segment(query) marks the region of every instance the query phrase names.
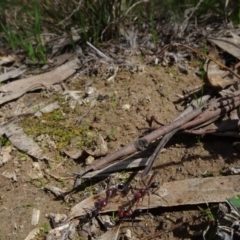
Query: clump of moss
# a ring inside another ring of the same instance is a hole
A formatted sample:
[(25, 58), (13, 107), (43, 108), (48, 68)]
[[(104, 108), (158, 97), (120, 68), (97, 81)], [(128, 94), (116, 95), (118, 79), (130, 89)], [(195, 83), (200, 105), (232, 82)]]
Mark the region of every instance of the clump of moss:
[(1, 137), (0, 138), (0, 146), (7, 146), (11, 145), (11, 143), (8, 139), (7, 137), (3, 136)]
[(41, 119), (37, 118), (28, 117), (22, 122), (22, 126), (26, 134), (30, 136), (34, 139), (41, 135), (48, 135), (51, 140), (56, 144), (57, 149), (61, 149), (69, 144), (73, 139), (77, 139), (75, 142), (75, 146), (79, 148), (90, 147), (92, 146), (94, 138), (94, 134), (90, 134), (90, 130), (88, 125), (86, 124), (79, 126), (72, 123), (67, 124), (67, 119), (65, 118), (60, 110), (58, 110), (48, 114), (44, 114), (44, 115)]

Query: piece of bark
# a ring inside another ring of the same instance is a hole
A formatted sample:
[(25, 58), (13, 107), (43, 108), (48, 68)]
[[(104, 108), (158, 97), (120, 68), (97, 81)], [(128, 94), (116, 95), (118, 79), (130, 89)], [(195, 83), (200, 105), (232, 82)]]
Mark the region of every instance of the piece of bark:
[(81, 178), (85, 178), (100, 177), (108, 175), (112, 172), (120, 171), (128, 169), (128, 170), (132, 170), (130, 169), (140, 167), (146, 166), (148, 159), (149, 158), (142, 158), (132, 159), (133, 158), (129, 159), (114, 163), (100, 170), (98, 170), (91, 172), (88, 173)]
[(37, 159), (42, 159), (44, 158), (43, 154), (43, 150), (39, 147), (37, 143), (36, 143), (29, 137), (23, 132), (22, 128), (19, 127), (13, 123), (11, 123), (6, 127), (4, 132), (6, 136), (13, 145), (20, 150)]
[[(150, 199), (147, 194), (139, 203), (137, 208), (144, 209), (162, 207), (171, 207), (176, 206), (189, 205), (224, 202), (227, 198), (238, 195), (240, 194), (240, 189), (239, 185), (240, 179), (240, 175), (222, 177), (224, 176), (219, 177), (203, 178), (189, 179), (165, 183), (154, 193), (150, 195)], [(82, 216), (86, 214), (86, 209), (93, 209), (94, 205), (98, 198), (105, 198), (106, 196), (105, 190), (99, 194), (90, 197), (84, 200), (73, 207), (70, 211), (66, 220), (67, 222), (77, 217)], [(117, 211), (121, 207), (126, 205), (126, 202), (130, 202), (133, 196), (130, 190), (129, 196), (125, 197), (121, 197), (117, 196), (111, 200), (107, 206), (103, 208), (101, 212), (106, 212)]]
[(41, 232), (41, 228), (36, 228), (32, 230), (31, 231), (25, 239), (26, 240), (32, 240), (36, 239), (37, 235)]
[(15, 78), (19, 76), (25, 72), (27, 70), (23, 68), (17, 68), (19, 69), (15, 69), (8, 72), (4, 73), (0, 75), (0, 82), (3, 82), (9, 80), (7, 79)]
[(27, 92), (39, 89), (45, 88), (49, 89), (53, 84), (59, 83), (63, 81), (69, 77), (76, 72), (76, 70), (78, 67), (79, 62), (78, 58), (76, 58), (59, 67), (50, 72), (27, 78), (14, 81), (0, 87), (0, 92), (9, 93), (9, 94), (5, 96), (0, 99), (0, 105), (12, 100), (13, 100), (23, 95)]

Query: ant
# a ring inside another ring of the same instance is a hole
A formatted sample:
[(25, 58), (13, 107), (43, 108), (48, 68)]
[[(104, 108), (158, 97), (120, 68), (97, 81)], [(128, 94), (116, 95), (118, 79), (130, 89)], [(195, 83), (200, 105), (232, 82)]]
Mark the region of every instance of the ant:
[(132, 221), (132, 227), (134, 230), (134, 220), (138, 217), (143, 213), (142, 210), (143, 209), (135, 209), (133, 212), (131, 208), (127, 210), (123, 209), (118, 210), (117, 217), (118, 215), (118, 219), (120, 222), (130, 220)]
[(121, 209), (120, 211), (119, 209), (117, 214), (119, 219), (121, 220), (130, 219), (134, 220), (135, 218), (139, 216), (143, 213), (142, 210), (143, 209), (135, 209), (134, 211), (130, 210), (132, 209), (126, 210)]
[(115, 196), (118, 191), (121, 192), (123, 192), (125, 188), (126, 187), (124, 183), (121, 183), (117, 185), (107, 189), (106, 192), (106, 198), (107, 200)]
[[(108, 202), (106, 199), (101, 199), (103, 200), (98, 199), (94, 204), (94, 208), (92, 209), (83, 209), (87, 212), (83, 217), (82, 216), (80, 221), (81, 223), (81, 227), (85, 224), (89, 222), (90, 222), (91, 225), (93, 225), (93, 218), (97, 218), (95, 219), (98, 220), (105, 229), (107, 229), (100, 218), (100, 214), (99, 213), (103, 208), (107, 206)], [(91, 235), (90, 232), (89, 230), (89, 235)]]
[(107, 230), (107, 228), (103, 222), (100, 216), (100, 211), (108, 205), (110, 199), (114, 197), (117, 193), (119, 191), (121, 192), (125, 190), (125, 186), (126, 187), (124, 183), (121, 183), (119, 184), (107, 189), (105, 193), (106, 193), (106, 197), (104, 198), (98, 198), (94, 204), (94, 208), (92, 209), (84, 209), (86, 212), (86, 214), (80, 218), (80, 223), (79, 227), (80, 229), (84, 229), (83, 226), (88, 223), (90, 224), (89, 229), (90, 230), (84, 230), (88, 232), (89, 236), (91, 236), (91, 225), (93, 225), (93, 218), (97, 218), (95, 219), (99, 222), (100, 226), (106, 230)]
[[(141, 215), (146, 214), (152, 216), (150, 213), (143, 213), (143, 210), (141, 209), (135, 209), (133, 212), (131, 208), (127, 210), (122, 209), (118, 210), (118, 213), (117, 213), (119, 221), (122, 222), (122, 221), (131, 220), (132, 222), (132, 228), (134, 232), (138, 235), (138, 233), (139, 232), (135, 231), (134, 225), (134, 221), (137, 220), (135, 219)], [(145, 233), (147, 231), (144, 226), (138, 225), (138, 227), (141, 227)]]
[(138, 203), (139, 202), (142, 197), (142, 200), (144, 196), (148, 193), (149, 193), (150, 188), (151, 189), (155, 189), (159, 187), (159, 186), (158, 182), (153, 181), (154, 178), (157, 172), (154, 172), (150, 179), (149, 180), (147, 185), (143, 182), (145, 186), (145, 187), (140, 189), (136, 192), (134, 194), (134, 201)]
[(83, 222), (89, 221), (90, 219), (90, 222), (92, 218), (97, 217), (99, 216), (99, 212), (105, 207), (108, 205), (109, 201), (110, 198), (114, 197), (117, 193), (119, 190), (120, 192), (123, 191), (125, 188), (125, 184), (123, 183), (121, 183), (117, 185), (107, 189), (106, 192), (106, 198), (100, 199), (102, 198), (97, 199), (97, 200), (94, 204), (94, 209), (84, 209), (88, 212), (87, 213), (83, 218), (84, 220)]

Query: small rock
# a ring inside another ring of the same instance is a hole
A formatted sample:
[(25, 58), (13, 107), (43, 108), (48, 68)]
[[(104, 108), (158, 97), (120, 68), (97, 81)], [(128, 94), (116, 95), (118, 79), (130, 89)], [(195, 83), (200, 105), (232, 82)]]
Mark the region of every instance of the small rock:
[(6, 163), (10, 160), (11, 160), (12, 156), (10, 154), (12, 150), (12, 146), (8, 146), (6, 147), (2, 147), (1, 151), (0, 152), (0, 166), (4, 165)]
[(88, 156), (85, 162), (86, 165), (91, 165), (95, 159), (94, 158), (93, 156)]
[(96, 149), (94, 153), (95, 158), (96, 157), (99, 157), (107, 155), (108, 151), (108, 148), (107, 143), (106, 143), (101, 135), (102, 134), (99, 134), (98, 141), (99, 145), (99, 149)]
[(125, 231), (124, 236), (128, 239), (132, 239), (132, 235), (131, 230), (127, 228)]
[(34, 115), (37, 117), (41, 117), (43, 113), (49, 113), (55, 110), (60, 108), (60, 106), (58, 102), (59, 101), (56, 101), (44, 107), (40, 110), (35, 113)]
[(74, 149), (66, 150), (64, 149), (63, 151), (66, 155), (75, 160), (81, 157), (83, 153), (83, 150), (77, 149), (78, 148)]
[(96, 88), (94, 87), (90, 87), (92, 86), (86, 88), (86, 93), (89, 97), (90, 96), (96, 93)]
[(40, 162), (33, 162), (32, 165), (34, 170), (39, 171), (41, 171), (41, 167), (39, 163)]
[(6, 177), (5, 178), (14, 180), (16, 183), (17, 179), (16, 174), (17, 173), (13, 172), (4, 171), (2, 174), (2, 176)]
[(223, 214), (227, 214), (228, 212), (228, 208), (225, 204), (219, 203), (219, 212), (220, 210)]
[(124, 104), (122, 107), (123, 110), (129, 111), (131, 106), (129, 105), (131, 104)]
[(38, 224), (40, 215), (40, 210), (34, 208), (33, 210), (31, 224), (35, 226), (36, 225)]

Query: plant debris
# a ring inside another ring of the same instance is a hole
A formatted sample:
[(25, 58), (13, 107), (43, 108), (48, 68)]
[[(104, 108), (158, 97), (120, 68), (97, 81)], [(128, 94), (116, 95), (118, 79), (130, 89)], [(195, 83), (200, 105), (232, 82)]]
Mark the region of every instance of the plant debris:
[(154, 239), (164, 235), (164, 239), (216, 238), (234, 240), (239, 238), (239, 151), (237, 142), (239, 138), (239, 108), (240, 102), (239, 75), (239, 27), (233, 25), (233, 20), (238, 14), (236, 1), (217, 2), (195, 1), (189, 2), (181, 1), (176, 3), (151, 1), (91, 1), (81, 0), (76, 2), (40, 2), (33, 6), (29, 1), (24, 2), (4, 3), (1, 7), (0, 85), (0, 145), (1, 189), (0, 200), (2, 208), (0, 212), (4, 232), (0, 231), (0, 239), (35, 239), (62, 240), (82, 238), (87, 239)]

